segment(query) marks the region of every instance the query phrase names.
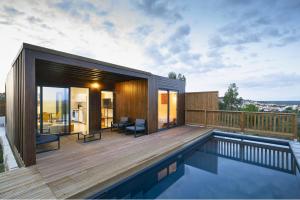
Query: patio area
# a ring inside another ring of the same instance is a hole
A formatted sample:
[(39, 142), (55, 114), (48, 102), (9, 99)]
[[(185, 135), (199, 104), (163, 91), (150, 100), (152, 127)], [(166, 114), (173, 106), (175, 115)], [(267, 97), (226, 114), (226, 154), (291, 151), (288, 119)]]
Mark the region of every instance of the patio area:
[(179, 127), (136, 138), (131, 135), (126, 135), (115, 132), (105, 131), (102, 136), (102, 140), (87, 143), (77, 142), (77, 135), (71, 136), (66, 136), (61, 138), (61, 148), (60, 150), (43, 153), (37, 155), (37, 163), (36, 167), (46, 183), (57, 198), (84, 198), (126, 177), (160, 159), (167, 154), (200, 136), (208, 133), (211, 129), (187, 126)]

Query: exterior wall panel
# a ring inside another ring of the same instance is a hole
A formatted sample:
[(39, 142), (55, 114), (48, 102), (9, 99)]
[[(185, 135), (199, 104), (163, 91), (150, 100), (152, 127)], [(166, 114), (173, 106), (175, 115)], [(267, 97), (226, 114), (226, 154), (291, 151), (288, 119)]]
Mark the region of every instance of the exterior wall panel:
[(171, 79), (164, 77), (153, 75), (152, 76), (152, 77), (148, 79), (149, 100), (149, 133), (157, 132), (158, 128), (158, 106), (157, 102), (158, 96), (158, 90), (160, 89), (173, 90), (178, 92), (178, 105), (177, 109), (178, 125), (185, 125), (184, 106), (185, 81), (183, 81)]
[(116, 83), (115, 92), (115, 120), (119, 121), (121, 116), (126, 116), (130, 117), (130, 120), (133, 121), (138, 118), (147, 119), (147, 106), (148, 97), (147, 90), (147, 81), (145, 80), (131, 80), (133, 81), (128, 81)]
[(7, 109), (6, 113), (7, 117), (7, 133), (10, 143), (15, 154), (19, 154), (23, 161), (26, 166), (35, 164), (35, 110), (36, 112), (35, 103), (35, 91), (35, 75), (34, 60), (30, 59), (30, 51), (23, 49), (18, 56), (15, 61), (7, 78), (6, 85), (6, 89), (7, 97), (6, 95)]

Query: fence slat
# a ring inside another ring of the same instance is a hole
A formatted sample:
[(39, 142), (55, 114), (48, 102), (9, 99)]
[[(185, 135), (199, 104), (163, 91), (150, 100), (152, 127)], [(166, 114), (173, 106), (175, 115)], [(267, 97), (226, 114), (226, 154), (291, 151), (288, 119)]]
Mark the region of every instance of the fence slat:
[(268, 136), (272, 136), (288, 138), (292, 139), (297, 137), (297, 118), (296, 114), (288, 113), (274, 113), (252, 112), (228, 111), (216, 110), (190, 109), (185, 110), (186, 116), (186, 124), (192, 124), (208, 126), (210, 127), (227, 129), (239, 131), (266, 135)]

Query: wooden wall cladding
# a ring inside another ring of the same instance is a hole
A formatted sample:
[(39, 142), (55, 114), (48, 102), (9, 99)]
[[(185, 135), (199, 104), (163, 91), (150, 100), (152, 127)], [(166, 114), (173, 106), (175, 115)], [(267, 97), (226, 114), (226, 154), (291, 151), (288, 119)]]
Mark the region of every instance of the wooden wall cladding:
[(217, 110), (219, 109), (218, 100), (218, 92), (216, 91), (212, 91), (208, 92), (196, 92), (186, 93), (185, 96), (185, 109), (188, 110), (195, 110), (199, 109), (210, 110)]
[(150, 133), (156, 132), (158, 129), (158, 90), (160, 89), (177, 91), (178, 92), (177, 113), (177, 117), (178, 125), (184, 125), (185, 123), (184, 101), (185, 101), (184, 97), (185, 89), (185, 82), (183, 81), (171, 79), (164, 77), (153, 75), (148, 79), (148, 92), (149, 100), (148, 105), (149, 109), (148, 118), (149, 124), (148, 128)]
[(6, 82), (6, 96), (7, 108), (6, 112), (7, 120), (7, 134), (13, 150), (15, 151), (15, 154), (19, 154), (23, 161), (26, 166), (32, 165), (36, 163), (35, 146), (35, 131), (36, 123), (35, 119), (36, 115), (36, 108), (35, 104), (36, 100), (35, 77), (35, 68), (34, 61), (30, 55), (31, 51), (23, 49), (18, 56), (13, 65), (8, 75)]
[(120, 117), (124, 116), (128, 116), (129, 117), (131, 121), (133, 121), (137, 118), (147, 119), (148, 98), (147, 81), (148, 80), (133, 80), (129, 81), (121, 82), (115, 84), (115, 120), (119, 121)]

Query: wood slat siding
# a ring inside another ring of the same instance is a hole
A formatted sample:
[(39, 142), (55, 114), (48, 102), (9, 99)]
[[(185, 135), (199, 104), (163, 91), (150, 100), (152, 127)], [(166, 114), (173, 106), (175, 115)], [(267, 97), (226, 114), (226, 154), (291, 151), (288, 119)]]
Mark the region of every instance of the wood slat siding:
[(35, 164), (35, 118), (36, 114), (35, 99), (36, 94), (35, 85), (35, 72), (34, 61), (31, 57), (31, 51), (23, 49), (18, 56), (13, 65), (7, 78), (6, 85), (6, 96), (7, 108), (6, 112), (7, 118), (7, 134), (10, 142), (13, 148), (15, 154), (19, 154), (23, 161), (26, 166)]
[(185, 121), (184, 112), (184, 104), (185, 82), (183, 81), (171, 79), (164, 77), (153, 75), (152, 77), (148, 78), (148, 111), (149, 109), (148, 117), (148, 121), (149, 121), (148, 125), (149, 133), (157, 132), (158, 128), (158, 106), (157, 102), (158, 96), (158, 90), (160, 89), (164, 89), (178, 91), (177, 112), (178, 113), (177, 117), (178, 125), (184, 125)]
[(115, 117), (116, 121), (119, 121), (122, 116), (126, 116), (130, 117), (130, 120), (134, 122), (134, 120), (138, 118), (145, 119), (147, 120), (147, 103), (148, 99), (147, 88), (147, 80), (131, 80), (133, 81), (128, 81), (116, 83), (115, 88)]

